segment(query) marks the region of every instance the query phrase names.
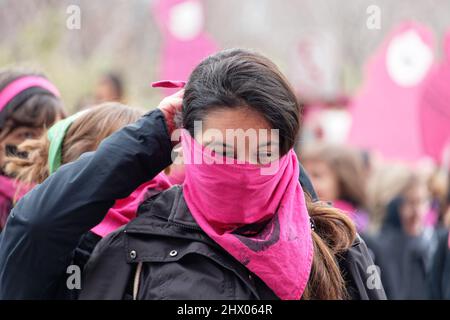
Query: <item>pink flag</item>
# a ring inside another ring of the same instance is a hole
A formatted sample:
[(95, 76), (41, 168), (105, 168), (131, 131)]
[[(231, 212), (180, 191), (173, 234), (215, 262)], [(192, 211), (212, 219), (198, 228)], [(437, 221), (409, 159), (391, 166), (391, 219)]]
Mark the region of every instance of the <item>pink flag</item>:
[(349, 137), (349, 141), (356, 146), (380, 152), (386, 158), (414, 161), (424, 155), (420, 126), (419, 109), (420, 98), (427, 78), (434, 62), (433, 47), (434, 40), (432, 33), (424, 26), (414, 23), (405, 23), (393, 32), (369, 60), (365, 69), (365, 82), (351, 104), (351, 109), (353, 121)]
[[(162, 50), (158, 73), (159, 79), (175, 79), (186, 80), (195, 66), (204, 58), (218, 50), (218, 46), (204, 30), (204, 12), (202, 0), (155, 0), (152, 10), (162, 35)], [(163, 89), (167, 94), (173, 91), (173, 89)]]
[(443, 61), (438, 65), (434, 67), (426, 84), (420, 106), (419, 116), (421, 121), (421, 125), (423, 140), (423, 145), (425, 153), (433, 158), (439, 163), (444, 162), (444, 153), (446, 148), (450, 147), (450, 30), (445, 38), (444, 45), (445, 49)]

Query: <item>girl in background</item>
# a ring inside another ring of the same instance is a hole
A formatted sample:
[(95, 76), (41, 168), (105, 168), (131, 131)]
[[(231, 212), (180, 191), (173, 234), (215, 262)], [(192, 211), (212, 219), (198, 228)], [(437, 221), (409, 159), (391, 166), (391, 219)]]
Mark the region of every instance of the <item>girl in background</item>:
[[(82, 111), (55, 124), (48, 132), (38, 139), (27, 140), (18, 147), (19, 152), (28, 155), (24, 157), (11, 157), (7, 159), (6, 172), (25, 185), (41, 184), (44, 180), (62, 165), (75, 161), (84, 153), (96, 150), (101, 141), (126, 125), (134, 122), (143, 114), (140, 110), (116, 103), (105, 103), (105, 104)], [(168, 180), (161, 174), (152, 180), (141, 185), (125, 199), (117, 200), (114, 205), (108, 212), (104, 220), (81, 238), (80, 243), (74, 255), (74, 263), (82, 268), (96, 244), (100, 239), (128, 222), (136, 216), (137, 207), (146, 197), (170, 187)]]
[(39, 137), (45, 128), (50, 126), (56, 121), (65, 117), (65, 114), (59, 91), (44, 75), (25, 71), (8, 69), (0, 72), (0, 232), (4, 227), (9, 213), (16, 197), (20, 197), (23, 194), (17, 192), (15, 181), (4, 172), (5, 157), (9, 155), (25, 156), (26, 155), (17, 151), (17, 146), (27, 139)]
[(369, 220), (367, 212), (365, 210), (366, 202), (364, 165), (361, 156), (354, 151), (343, 146), (337, 145), (317, 144), (319, 145), (308, 145), (300, 155), (303, 164), (311, 179), (320, 200), (329, 202), (335, 207), (347, 213), (357, 226), (358, 231), (363, 232), (367, 230)]

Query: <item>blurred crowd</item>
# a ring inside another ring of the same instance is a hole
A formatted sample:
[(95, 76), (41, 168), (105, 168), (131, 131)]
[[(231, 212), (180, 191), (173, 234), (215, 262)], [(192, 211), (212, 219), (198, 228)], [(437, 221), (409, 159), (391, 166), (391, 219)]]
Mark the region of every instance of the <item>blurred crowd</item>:
[(432, 165), (412, 166), (398, 162), (381, 161), (369, 153), (342, 145), (324, 144), (316, 144), (301, 150), (300, 158), (310, 176), (316, 191), (322, 200), (328, 201), (351, 217), (369, 247), (375, 263), (381, 270), (381, 277), (388, 299), (440, 299), (448, 297), (448, 264), (450, 239), (449, 234), (450, 211), (449, 174), (447, 169)]

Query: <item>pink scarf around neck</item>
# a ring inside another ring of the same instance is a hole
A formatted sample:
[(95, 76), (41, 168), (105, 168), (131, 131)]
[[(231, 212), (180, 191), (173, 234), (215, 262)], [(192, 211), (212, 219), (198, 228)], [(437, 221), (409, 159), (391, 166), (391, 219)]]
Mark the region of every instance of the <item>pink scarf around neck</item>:
[[(300, 299), (308, 282), (313, 256), (313, 246), (310, 221), (303, 192), (299, 180), (299, 167), (297, 157), (292, 149), (279, 160), (278, 170), (270, 175), (261, 175), (261, 166), (249, 163), (241, 164), (226, 164), (223, 157), (215, 154), (194, 140), (187, 132), (182, 135), (183, 154), (185, 161), (185, 180), (183, 186), (183, 193), (188, 207), (195, 220), (206, 234), (263, 281), (280, 299), (291, 300)], [(195, 157), (207, 159), (200, 164), (191, 160)]]
[(167, 178), (163, 173), (161, 173), (151, 180), (141, 185), (126, 198), (117, 200), (112, 208), (108, 212), (102, 222), (92, 229), (91, 231), (100, 237), (104, 237), (126, 224), (131, 220), (136, 217), (137, 210), (140, 204), (149, 196), (149, 192), (157, 192), (162, 191), (171, 187), (171, 184)]

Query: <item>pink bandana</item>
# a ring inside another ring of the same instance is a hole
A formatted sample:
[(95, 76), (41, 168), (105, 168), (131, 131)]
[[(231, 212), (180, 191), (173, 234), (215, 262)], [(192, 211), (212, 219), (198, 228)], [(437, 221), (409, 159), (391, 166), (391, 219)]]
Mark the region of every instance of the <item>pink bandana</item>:
[[(266, 283), (279, 298), (286, 300), (300, 299), (308, 282), (313, 256), (313, 247), (310, 222), (302, 189), (299, 180), (299, 167), (297, 158), (293, 150), (278, 160), (278, 170), (270, 175), (261, 175), (261, 165), (247, 163), (243, 164), (226, 164), (223, 158), (201, 145), (185, 132), (182, 137), (183, 155), (185, 162), (185, 177), (183, 192), (188, 208), (198, 224), (212, 239)], [(203, 159), (201, 164), (191, 159)]]
[(157, 192), (162, 191), (171, 187), (170, 183), (166, 176), (162, 173), (161, 173), (150, 181), (145, 183), (140, 186), (126, 198), (117, 200), (112, 208), (108, 212), (102, 222), (92, 229), (91, 231), (101, 237), (104, 237), (127, 223), (131, 220), (136, 217), (138, 207), (152, 191)]
[(0, 176), (0, 230), (2, 230), (6, 223), (7, 218), (12, 205), (15, 200), (17, 201), (27, 193), (31, 188), (23, 185), (18, 185), (18, 182), (14, 179), (1, 175)]

